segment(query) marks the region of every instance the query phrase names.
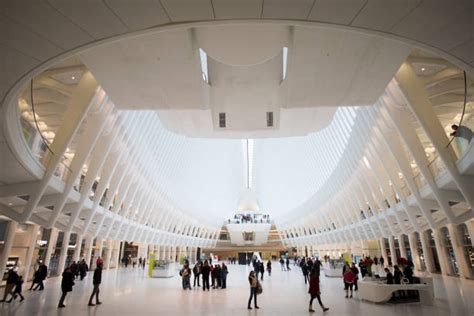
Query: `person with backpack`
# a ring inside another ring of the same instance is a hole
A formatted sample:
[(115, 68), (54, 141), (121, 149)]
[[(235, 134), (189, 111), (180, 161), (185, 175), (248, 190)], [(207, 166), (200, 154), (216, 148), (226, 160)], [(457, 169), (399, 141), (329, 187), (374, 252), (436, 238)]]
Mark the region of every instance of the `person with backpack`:
[(248, 302), (248, 309), (250, 310), (252, 309), (251, 304), (253, 298), (254, 301), (254, 305), (255, 309), (259, 309), (258, 305), (257, 304), (257, 296), (258, 280), (256, 276), (254, 271), (251, 271), (248, 278), (250, 286), (250, 296)]
[(281, 266), (281, 271), (285, 271), (285, 262), (283, 258), (281, 257), (279, 261)]
[(193, 286), (196, 287), (196, 283), (197, 283), (197, 287), (200, 287), (200, 281), (201, 267), (201, 263), (199, 260), (194, 266), (193, 268), (194, 280)]
[(182, 268), (180, 272), (180, 276), (182, 277), (182, 284), (183, 290), (189, 289), (190, 291), (191, 289), (190, 283), (191, 271), (188, 265), (186, 263), (183, 268)]
[(67, 307), (64, 305), (64, 301), (68, 292), (71, 292), (74, 285), (74, 275), (70, 267), (67, 267), (62, 274), (62, 280), (61, 285), (62, 295), (59, 302), (58, 307), (58, 308), (62, 308)]
[(323, 310), (323, 312), (325, 312), (329, 310), (329, 308), (325, 307), (321, 300), (320, 294), (321, 295), (319, 282), (320, 283), (319, 277), (319, 273), (315, 267), (314, 266), (310, 273), (309, 278), (309, 288), (308, 293), (310, 294), (309, 311), (310, 312), (314, 312), (316, 311), (312, 309), (312, 305), (314, 298), (317, 298), (319, 304)]

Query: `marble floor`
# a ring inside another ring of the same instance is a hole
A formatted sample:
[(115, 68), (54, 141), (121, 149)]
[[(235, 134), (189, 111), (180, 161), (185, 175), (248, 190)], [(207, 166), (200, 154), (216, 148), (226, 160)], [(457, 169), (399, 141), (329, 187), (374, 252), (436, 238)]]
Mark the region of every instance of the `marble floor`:
[[(228, 289), (219, 289), (203, 292), (200, 287), (187, 292), (181, 289), (179, 276), (167, 279), (151, 279), (145, 276), (143, 270), (124, 269), (104, 271), (101, 292), (102, 305), (95, 307), (87, 307), (87, 301), (92, 289), (92, 273), (83, 281), (77, 281), (72, 293), (68, 294), (65, 303), (67, 307), (61, 310), (56, 309), (60, 294), (60, 278), (51, 278), (46, 283), (45, 290), (41, 292), (23, 291), (26, 299), (22, 304), (17, 301), (11, 304), (0, 304), (0, 315), (115, 315), (201, 315), (307, 315), (309, 296), (300, 270), (295, 266), (291, 272), (280, 271), (279, 264), (275, 263), (271, 278), (266, 274), (262, 283), (264, 292), (258, 298), (259, 310), (247, 310), (247, 302), (249, 291), (247, 277), (249, 269), (245, 266), (229, 265)], [(357, 293), (353, 299), (345, 299), (341, 278), (326, 278), (322, 275), (321, 280), (322, 301), (330, 308), (326, 315), (352, 315), (404, 316), (415, 315), (419, 316), (456, 315), (469, 316), (474, 315), (474, 282), (455, 278), (435, 276), (435, 294), (436, 298), (434, 306), (423, 306), (418, 303), (404, 304), (374, 304), (358, 300)], [(316, 315), (321, 315), (322, 311), (315, 301)]]

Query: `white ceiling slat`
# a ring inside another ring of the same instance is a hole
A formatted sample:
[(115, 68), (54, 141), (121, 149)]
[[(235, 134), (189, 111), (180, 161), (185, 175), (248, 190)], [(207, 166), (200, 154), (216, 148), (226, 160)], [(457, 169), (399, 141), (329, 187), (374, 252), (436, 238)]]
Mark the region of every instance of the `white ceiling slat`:
[(308, 16), (316, 0), (265, 0), (264, 3), (263, 14), (263, 18), (268, 19), (290, 19), (305, 20)]
[(192, 21), (205, 20), (210, 20), (214, 19), (214, 14), (212, 5), (211, 0), (160, 0), (173, 23), (174, 22)]
[(47, 0), (50, 4), (79, 26), (96, 39), (107, 37), (127, 32), (128, 28), (124, 24), (102, 1), (75, 1), (53, 0)]
[(27, 1), (5, 0), (0, 8), (0, 12), (10, 17), (18, 23), (26, 26), (32, 31), (37, 33), (49, 41), (56, 44), (64, 49), (68, 49), (82, 45), (92, 40), (93, 38), (47, 3), (43, 1)]
[(216, 19), (230, 19), (234, 18), (247, 19), (253, 19), (260, 18), (262, 9), (263, 0), (213, 0), (212, 2), (214, 9)]
[(49, 42), (39, 35), (26, 27), (18, 23), (6, 16), (0, 14), (0, 43), (2, 43), (20, 51), (25, 54), (40, 60), (45, 60), (60, 53), (61, 49), (57, 46)]
[(131, 1), (123, 0), (104, 0), (107, 4), (122, 20), (131, 30), (137, 30), (151, 27), (168, 23), (170, 22), (170, 20), (161, 4), (159, 0), (135, 0)]
[(417, 6), (423, 1), (421, 0), (404, 0), (402, 5), (397, 1), (368, 1), (359, 14), (355, 18), (351, 25), (371, 29), (389, 31), (395, 24), (401, 20)]
[(367, 2), (367, 0), (354, 0), (350, 1), (342, 0), (316, 0), (311, 13), (308, 18), (310, 20), (340, 24), (348, 25), (354, 18)]

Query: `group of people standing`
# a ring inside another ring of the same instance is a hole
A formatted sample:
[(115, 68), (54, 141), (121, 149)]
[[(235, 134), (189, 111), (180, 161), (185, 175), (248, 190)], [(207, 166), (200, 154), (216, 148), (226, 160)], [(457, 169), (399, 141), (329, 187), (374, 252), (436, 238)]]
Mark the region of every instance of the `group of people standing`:
[[(58, 304), (58, 308), (62, 308), (67, 307), (63, 304), (68, 293), (72, 291), (76, 277), (80, 276), (80, 280), (83, 280), (88, 270), (87, 265), (83, 259), (80, 264), (76, 267), (72, 265), (76, 263), (74, 263), (67, 267), (62, 274), (62, 279), (61, 286), (62, 294), (60, 300)], [(93, 306), (103, 304), (99, 299), (100, 286), (102, 279), (103, 260), (99, 257), (96, 262), (96, 269), (94, 270), (93, 281), (93, 290), (91, 295), (89, 299), (88, 306)], [(96, 301), (95, 305), (93, 302), (94, 296)]]
[[(191, 273), (189, 262), (186, 259), (184, 266), (180, 271), (180, 275), (182, 278), (182, 286), (184, 290), (188, 289), (191, 290), (191, 275), (194, 274), (194, 278), (193, 287), (201, 287), (200, 283), (200, 279), (202, 276), (202, 286), (204, 292), (207, 289), (209, 292), (211, 286), (214, 290), (218, 288), (225, 289), (227, 286), (227, 281), (228, 269), (225, 263), (218, 264), (212, 265), (207, 259), (203, 262), (200, 260), (197, 261), (194, 266)], [(210, 277), (212, 282), (210, 286), (209, 282)]]

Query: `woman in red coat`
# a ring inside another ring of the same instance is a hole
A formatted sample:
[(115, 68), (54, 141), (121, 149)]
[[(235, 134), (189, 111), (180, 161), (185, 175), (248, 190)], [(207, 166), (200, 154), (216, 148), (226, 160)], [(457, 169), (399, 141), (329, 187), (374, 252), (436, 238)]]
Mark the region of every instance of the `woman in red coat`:
[(309, 289), (308, 293), (310, 294), (311, 298), (309, 304), (309, 312), (316, 312), (312, 309), (312, 305), (314, 298), (318, 298), (317, 299), (319, 303), (324, 312), (330, 309), (326, 307), (322, 303), (320, 295), (321, 294), (320, 290), (319, 281), (319, 274), (316, 268), (313, 268), (310, 273), (309, 285)]

